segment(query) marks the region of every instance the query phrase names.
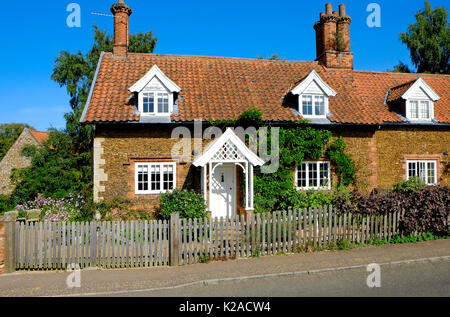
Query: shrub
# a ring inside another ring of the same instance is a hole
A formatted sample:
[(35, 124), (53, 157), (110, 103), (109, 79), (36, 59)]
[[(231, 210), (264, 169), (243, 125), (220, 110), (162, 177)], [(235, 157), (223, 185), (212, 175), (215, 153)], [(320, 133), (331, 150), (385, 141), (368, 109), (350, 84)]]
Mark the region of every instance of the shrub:
[(411, 234), (415, 232), (429, 232), (435, 235), (442, 236), (446, 236), (450, 234), (450, 230), (449, 226), (446, 222), (450, 214), (450, 190), (448, 187), (436, 186), (430, 186), (411, 194), (404, 204), (405, 215), (400, 223), (400, 228), (404, 234)]
[(410, 194), (417, 191), (424, 189), (425, 185), (421, 179), (416, 177), (414, 178), (410, 178), (410, 179), (406, 181), (402, 181), (398, 183), (394, 184), (394, 191), (399, 193)]
[(13, 206), (11, 205), (9, 196), (5, 195), (0, 195), (0, 215), (4, 214), (4, 213), (13, 209)]
[(54, 199), (50, 197), (45, 197), (41, 194), (37, 194), (39, 195), (33, 200), (20, 205), (17, 205), (16, 208), (19, 212), (36, 209), (41, 209), (41, 217), (43, 221), (53, 222), (62, 221), (87, 221), (92, 220), (92, 212), (86, 208), (85, 202), (81, 195), (70, 194), (63, 198), (59, 199)]
[(175, 212), (179, 213), (181, 218), (201, 218), (206, 217), (206, 204), (205, 200), (203, 196), (193, 191), (183, 190), (178, 190), (176, 189), (169, 193), (166, 193), (161, 196), (160, 207), (159, 211), (161, 216), (165, 219), (170, 219), (170, 214)]
[[(399, 228), (403, 234), (409, 235), (415, 232), (429, 232), (435, 235), (442, 236), (449, 235), (449, 227), (446, 223), (446, 219), (450, 214), (450, 190), (448, 187), (436, 186), (429, 186), (420, 190), (412, 191), (410, 189), (370, 195), (362, 195), (358, 193), (352, 193), (335, 197), (333, 203), (335, 210), (340, 213), (349, 213), (366, 215), (369, 214), (386, 214), (396, 212), (405, 212), (400, 222)], [(401, 188), (411, 188), (408, 184)]]

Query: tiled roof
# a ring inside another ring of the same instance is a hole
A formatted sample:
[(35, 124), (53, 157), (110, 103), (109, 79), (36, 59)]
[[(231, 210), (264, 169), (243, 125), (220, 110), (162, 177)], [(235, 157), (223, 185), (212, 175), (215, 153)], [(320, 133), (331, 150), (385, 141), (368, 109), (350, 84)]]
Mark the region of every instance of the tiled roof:
[(38, 143), (42, 145), (48, 138), (50, 134), (51, 133), (39, 131), (33, 130), (29, 129), (31, 130), (29, 130), (32, 135), (36, 140)]
[(128, 59), (117, 59), (110, 53), (104, 53), (89, 106), (83, 119), (84, 123), (105, 122), (139, 122), (139, 115), (135, 113), (134, 101), (128, 89), (148, 72), (155, 63), (164, 73), (182, 89), (178, 101), (178, 114), (172, 116), (172, 120), (183, 122), (199, 119), (206, 120), (233, 119), (252, 106), (262, 110), (264, 120), (275, 121), (291, 121), (303, 119), (299, 115), (295, 115), (290, 108), (283, 106), (281, 98), (314, 69), (327, 84), (337, 92), (337, 96), (330, 98), (329, 106), (331, 115), (328, 120), (335, 123), (380, 124), (387, 122), (402, 122), (401, 118), (385, 104), (387, 92), (391, 89), (391, 94), (400, 94), (403, 88), (421, 76), (441, 98), (435, 105), (435, 116), (441, 122), (450, 123), (450, 75), (408, 74), (327, 69), (315, 62), (289, 61), (277, 61), (237, 58), (142, 54), (129, 54)]
[(393, 102), (401, 99), (402, 96), (413, 86), (416, 81), (417, 80), (413, 80), (413, 81), (408, 82), (392, 88), (390, 89), (388, 99), (387, 97), (387, 102)]

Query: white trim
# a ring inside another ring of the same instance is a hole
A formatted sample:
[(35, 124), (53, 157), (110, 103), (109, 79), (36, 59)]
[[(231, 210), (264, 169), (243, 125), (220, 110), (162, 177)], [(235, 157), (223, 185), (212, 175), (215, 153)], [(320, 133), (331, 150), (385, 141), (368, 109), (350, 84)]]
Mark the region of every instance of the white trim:
[(131, 92), (140, 93), (155, 76), (159, 79), (170, 92), (177, 92), (177, 93), (181, 91), (181, 88), (178, 86), (163, 73), (156, 64), (150, 69), (150, 71), (146, 74), (137, 82), (131, 87), (129, 89)]
[[(412, 99), (407, 99), (405, 102), (405, 114), (406, 118), (410, 121), (432, 121), (434, 117), (434, 103), (431, 99), (425, 100), (427, 99), (420, 99), (410, 98)], [(429, 110), (428, 108), (429, 114), (429, 118), (421, 118), (420, 115), (421, 112), (420, 109), (421, 102), (425, 102), (425, 101), (429, 103)], [(418, 107), (417, 114), (418, 114), (417, 118), (412, 118), (411, 115), (411, 102), (414, 102), (418, 102)]]
[[(307, 186), (305, 187), (299, 187), (298, 184), (299, 179), (298, 178), (298, 170), (299, 166), (295, 166), (295, 185), (297, 190), (327, 190), (331, 189), (331, 162), (329, 161), (305, 161), (301, 163), (303, 164), (301, 165), (306, 164), (306, 180)], [(309, 164), (311, 164), (313, 163), (317, 164), (317, 176), (318, 186), (309, 186)], [(324, 187), (325, 186), (320, 186), (320, 164), (326, 163), (328, 166), (328, 185)]]
[[(228, 128), (223, 135), (218, 138), (203, 154), (193, 162), (193, 165), (197, 167), (200, 166), (204, 166), (208, 163), (211, 163), (213, 157), (222, 147), (227, 141), (229, 141), (234, 144), (237, 148), (247, 160), (249, 162), (255, 166), (262, 166), (265, 162), (260, 158), (248, 148), (242, 140), (234, 133), (233, 129)], [(239, 163), (236, 161), (226, 161), (226, 163)], [(243, 162), (242, 160), (238, 162)]]
[(431, 100), (436, 101), (440, 99), (439, 95), (421, 78), (418, 78), (414, 84), (402, 95), (402, 98), (406, 100), (411, 98), (411, 94), (416, 90), (420, 88), (424, 90), (424, 91), (428, 96)]
[(82, 123), (83, 123), (92, 99), (93, 93), (97, 80), (100, 69), (101, 64), (105, 53), (102, 51), (98, 62), (96, 70), (90, 89), (88, 99), (85, 105), (83, 110), (82, 115), (79, 122)]
[[(420, 163), (425, 165), (425, 178), (426, 178), (424, 183), (427, 185), (437, 185), (438, 181), (437, 180), (437, 161), (435, 160), (407, 160), (406, 163), (406, 180), (410, 180), (409, 173), (409, 164), (414, 163), (412, 164), (416, 164), (416, 172)], [(433, 163), (434, 165), (434, 182), (432, 183), (428, 182), (428, 163)], [(423, 182), (423, 180), (420, 175), (413, 176), (420, 178)]]
[[(174, 100), (173, 93), (172, 93), (168, 91), (158, 91), (154, 90), (156, 91), (143, 91), (138, 94), (138, 110), (141, 116), (161, 116), (170, 117), (173, 112), (173, 105), (174, 103), (173, 98)], [(150, 113), (151, 112), (147, 112), (147, 113), (143, 111), (144, 104), (143, 100), (144, 96), (142, 95), (145, 93), (153, 93), (154, 95), (154, 111)], [(168, 94), (168, 112), (158, 112), (158, 93), (163, 93)]]
[(324, 81), (322, 79), (319, 75), (315, 70), (312, 70), (310, 74), (297, 86), (293, 89), (292, 89), (291, 93), (295, 95), (299, 95), (303, 93), (306, 88), (314, 81), (316, 82), (318, 86), (322, 89), (327, 96), (333, 96), (333, 97), (337, 95), (337, 93)]
[[(308, 118), (326, 118), (329, 112), (329, 99), (326, 95), (320, 94), (306, 93), (308, 94), (303, 94), (299, 95), (299, 103), (298, 101), (299, 107), (298, 112), (302, 114), (303, 117)], [(306, 96), (311, 96), (312, 98), (312, 107), (313, 113), (312, 115), (308, 115), (303, 113), (303, 97)], [(324, 97), (324, 113), (323, 115), (319, 115), (315, 114), (315, 98), (316, 96), (320, 96)]]
[[(159, 194), (166, 193), (171, 191), (176, 188), (177, 184), (176, 183), (177, 178), (176, 171), (176, 162), (135, 162), (135, 181), (134, 179), (135, 186), (135, 194), (138, 195), (155, 194)], [(147, 166), (148, 170), (148, 190), (138, 190), (138, 166)], [(173, 189), (171, 190), (163, 190), (164, 185), (163, 167), (168, 165), (173, 167)], [(160, 166), (160, 190), (151, 190), (151, 166)]]

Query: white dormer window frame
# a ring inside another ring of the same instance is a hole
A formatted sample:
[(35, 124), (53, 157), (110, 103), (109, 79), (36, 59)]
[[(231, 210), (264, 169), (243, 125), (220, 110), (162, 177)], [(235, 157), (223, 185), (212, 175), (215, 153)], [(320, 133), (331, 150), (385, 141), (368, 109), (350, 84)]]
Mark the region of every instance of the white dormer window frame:
[(406, 118), (411, 121), (431, 121), (434, 117), (434, 102), (429, 99), (415, 99), (411, 98), (406, 100)]
[(173, 111), (174, 98), (172, 93), (162, 90), (145, 90), (138, 94), (138, 110), (141, 115), (156, 115), (163, 116), (172, 115)]
[[(131, 87), (128, 89), (132, 92), (138, 94), (138, 110), (141, 115), (148, 116), (170, 116), (174, 110), (174, 94), (180, 92), (181, 88), (178, 86), (161, 71), (157, 65), (154, 65), (149, 72)], [(153, 87), (149, 85), (155, 78), (162, 84), (158, 87)]]
[[(299, 96), (298, 103), (298, 112), (305, 118), (326, 118), (329, 112), (329, 96), (333, 97), (337, 95), (337, 94), (319, 75), (314, 69), (302, 82), (291, 91), (292, 94)], [(313, 82), (320, 88), (320, 92), (316, 92), (308, 91), (308, 89)], [(304, 102), (308, 110), (308, 112), (304, 106)]]
[[(401, 96), (405, 101), (405, 115), (408, 120), (413, 121), (432, 121), (434, 118), (434, 102), (440, 99), (440, 97), (434, 91), (422, 78), (418, 78), (416, 82)], [(418, 97), (417, 92), (420, 89), (425, 93), (426, 97)]]

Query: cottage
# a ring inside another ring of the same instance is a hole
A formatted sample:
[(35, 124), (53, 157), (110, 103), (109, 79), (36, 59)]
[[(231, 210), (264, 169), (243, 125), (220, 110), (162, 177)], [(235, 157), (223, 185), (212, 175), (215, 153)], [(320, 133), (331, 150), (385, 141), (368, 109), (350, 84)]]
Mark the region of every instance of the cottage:
[[(345, 5), (340, 5), (337, 13), (329, 3), (315, 25), (317, 57), (315, 61), (279, 61), (239, 58), (147, 54), (137, 54), (128, 52), (129, 20), (132, 10), (121, 0), (110, 8), (114, 16), (114, 52), (102, 53), (81, 122), (94, 125), (93, 160), (94, 196), (96, 201), (111, 200), (115, 197), (129, 198), (150, 206), (157, 206), (161, 194), (175, 188), (200, 190), (206, 199), (213, 216), (226, 216), (253, 211), (253, 171), (265, 162), (261, 155), (251, 150), (231, 128), (211, 142), (205, 135), (211, 136), (210, 120), (234, 119), (250, 107), (259, 108), (265, 121), (278, 126), (288, 128), (298, 120), (308, 120), (311, 127), (330, 130), (335, 137), (342, 137), (347, 144), (347, 151), (357, 165), (359, 185), (368, 189), (389, 188), (396, 182), (418, 176), (428, 184), (450, 184), (448, 151), (450, 146), (450, 75), (408, 74), (354, 70), (350, 38), (351, 18), (346, 14)], [(326, 160), (304, 162), (294, 170), (297, 190), (328, 189), (332, 184), (333, 165)], [(190, 138), (183, 141), (194, 145), (194, 151), (185, 155), (173, 154), (180, 141), (174, 130), (184, 128), (192, 133)], [(341, 35), (337, 41), (336, 32)]]
[(13, 192), (15, 186), (12, 183), (10, 177), (13, 169), (21, 169), (29, 167), (31, 164), (31, 159), (22, 155), (23, 148), (27, 145), (42, 146), (43, 142), (47, 140), (49, 136), (49, 132), (43, 132), (25, 128), (21, 134), (0, 162), (0, 194), (9, 195)]

